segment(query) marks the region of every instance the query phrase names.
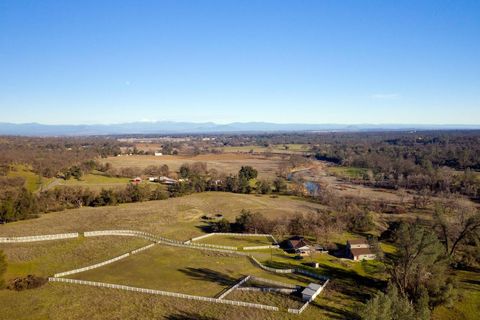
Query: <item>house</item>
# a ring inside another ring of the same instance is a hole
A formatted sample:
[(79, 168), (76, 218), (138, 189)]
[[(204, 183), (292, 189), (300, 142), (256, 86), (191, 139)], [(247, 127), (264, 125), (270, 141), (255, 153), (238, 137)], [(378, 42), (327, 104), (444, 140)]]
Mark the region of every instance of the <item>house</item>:
[(142, 179), (139, 177), (137, 177), (133, 179), (130, 181), (134, 184), (138, 184), (142, 182)]
[(376, 258), (376, 254), (371, 251), (371, 247), (369, 243), (366, 239), (356, 239), (352, 240), (347, 240), (346, 249), (346, 256), (355, 261), (366, 260), (372, 260)]
[(286, 246), (288, 251), (289, 251), (302, 255), (306, 255), (310, 253), (311, 249), (309, 245), (303, 237), (299, 236), (294, 236), (288, 240)]
[(321, 291), (323, 287), (323, 286), (318, 284), (312, 283), (311, 283), (301, 292), (302, 296), (302, 300), (305, 301), (313, 301), (316, 297)]
[(154, 155), (157, 156), (163, 156), (163, 153), (161, 152), (155, 152)]
[(160, 176), (162, 177), (159, 177), (158, 181), (163, 184), (170, 185), (176, 184), (177, 182), (177, 180), (164, 176)]

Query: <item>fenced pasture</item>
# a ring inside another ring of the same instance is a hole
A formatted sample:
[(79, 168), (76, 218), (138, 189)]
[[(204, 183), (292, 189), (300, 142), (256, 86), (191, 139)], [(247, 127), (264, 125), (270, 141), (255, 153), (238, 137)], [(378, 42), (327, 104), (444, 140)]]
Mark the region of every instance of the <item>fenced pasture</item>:
[(37, 219), (26, 220), (0, 226), (2, 235), (15, 236), (58, 233), (79, 232), (107, 229), (130, 229), (144, 231), (169, 238), (183, 241), (204, 234), (202, 230), (201, 217), (206, 214), (219, 213), (231, 221), (244, 209), (262, 213), (268, 218), (275, 218), (292, 215), (296, 212), (314, 213), (321, 205), (286, 196), (275, 198), (267, 196), (261, 196), (216, 192), (207, 192), (166, 200), (127, 204), (103, 207), (86, 207), (45, 214)]
[(17, 277), (22, 277), (31, 274), (39, 276), (48, 276), (58, 272), (68, 270), (101, 262), (108, 259), (136, 249), (151, 243), (147, 241), (139, 238), (105, 236), (106, 237), (84, 238), (82, 237), (64, 240), (21, 243), (16, 243), (0, 244), (0, 249), (5, 253), (8, 263), (5, 278), (9, 279)]
[(225, 252), (208, 251), (179, 247), (158, 245), (149, 249), (107, 265), (91, 270), (70, 275), (69, 278), (126, 285), (138, 287), (213, 297), (235, 284), (242, 278), (248, 275), (255, 275), (274, 280), (295, 284), (306, 284), (303, 282), (299, 283), (300, 277), (290, 277), (286, 279), (278, 275), (266, 272), (251, 263), (247, 257)]
[(275, 243), (274, 239), (269, 235), (256, 235), (252, 234), (248, 235), (234, 234), (211, 234), (211, 236), (206, 237), (196, 240), (192, 241), (192, 243), (198, 243), (216, 245), (222, 245), (226, 246), (235, 247), (239, 249), (243, 249), (246, 247), (267, 247)]

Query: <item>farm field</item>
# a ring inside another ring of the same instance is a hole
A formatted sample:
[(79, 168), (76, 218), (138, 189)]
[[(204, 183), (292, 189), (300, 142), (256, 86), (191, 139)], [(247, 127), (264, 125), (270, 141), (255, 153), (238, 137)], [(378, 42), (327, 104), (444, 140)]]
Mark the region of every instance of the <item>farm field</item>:
[(55, 179), (51, 178), (43, 178), (45, 177), (40, 178), (36, 173), (32, 172), (28, 166), (22, 165), (16, 165), (11, 167), (11, 169), (6, 176), (13, 178), (18, 177), (25, 179), (25, 183), (24, 185), (26, 189), (32, 192), (38, 191), (38, 190), (47, 185)]
[(140, 155), (124, 156), (110, 157), (100, 160), (104, 163), (110, 163), (115, 168), (135, 167), (143, 169), (151, 165), (160, 166), (166, 164), (171, 171), (178, 171), (181, 165), (185, 163), (206, 162), (208, 169), (216, 169), (218, 172), (228, 174), (238, 173), (242, 166), (251, 166), (258, 170), (260, 178), (275, 178), (279, 165), (284, 161), (279, 157), (265, 157), (246, 154), (224, 153), (226, 154), (212, 154), (193, 156), (169, 156), (169, 155), (157, 157), (153, 156)]
[(0, 226), (0, 234), (12, 236), (35, 235), (69, 232), (80, 232), (107, 229), (131, 229), (149, 232), (170, 238), (184, 241), (196, 236), (204, 234), (202, 228), (206, 226), (201, 217), (208, 214), (215, 214), (220, 213), (232, 222), (242, 209), (250, 210), (261, 213), (270, 218), (287, 216), (296, 212), (315, 212), (321, 205), (305, 201), (295, 197), (283, 196), (275, 198), (265, 195), (250, 195), (219, 192), (205, 192), (178, 198), (172, 198), (164, 200), (104, 207), (86, 207), (45, 214), (37, 219), (14, 222)]
[(70, 186), (87, 187), (92, 190), (100, 190), (103, 188), (107, 189), (123, 187), (127, 185), (130, 181), (130, 178), (126, 178), (110, 177), (97, 173), (93, 172), (93, 173), (83, 175), (81, 179), (79, 180), (73, 178), (66, 180), (58, 179), (58, 183), (57, 186)]
[[(56, 273), (86, 266), (97, 263), (122, 254), (148, 244), (146, 240), (136, 238), (122, 237), (92, 237), (87, 238), (79, 237), (79, 238), (26, 243), (0, 244), (0, 248), (6, 256), (8, 261), (7, 271), (5, 277), (8, 279), (25, 276), (32, 274), (39, 276), (50, 276)], [(4, 236), (6, 235), (3, 231), (0, 235)]]
[(250, 152), (259, 153), (264, 153), (269, 152), (275, 154), (302, 154), (309, 151), (309, 146), (300, 144), (287, 144), (285, 145), (281, 144), (279, 145), (273, 145), (269, 147), (260, 146), (256, 145), (236, 146), (231, 146), (216, 148), (214, 149), (221, 150), (226, 153), (246, 153)]
[[(110, 229), (126, 229), (141, 230), (171, 238), (182, 240), (203, 234), (201, 217), (206, 214), (220, 213), (232, 222), (243, 208), (261, 212), (269, 217), (279, 217), (297, 212), (315, 212), (319, 205), (292, 197), (283, 196), (276, 198), (264, 196), (209, 192), (160, 201), (121, 205), (116, 207), (82, 208), (53, 213), (44, 214), (40, 218), (0, 225), (1, 236), (13, 236)], [(144, 294), (58, 283), (49, 283), (41, 288), (19, 292), (0, 290), (0, 306), (3, 310), (0, 319), (22, 318), (29, 319), (34, 309), (39, 318), (67, 319), (78, 318), (91, 314), (93, 319), (116, 318), (121, 314), (124, 318), (161, 317), (168, 319), (218, 319), (227, 318), (298, 319), (293, 315), (282, 311), (274, 313), (245, 308), (214, 305), (163, 297), (154, 297)], [(246, 258), (196, 250), (157, 245), (150, 249), (103, 267), (74, 275), (69, 277), (94, 281), (99, 281), (200, 295), (214, 296), (247, 274), (288, 283), (304, 285), (315, 281), (301, 276), (289, 274), (279, 275), (266, 272), (254, 265)], [(332, 281), (315, 301), (302, 314), (302, 319), (315, 319), (321, 317), (340, 319), (351, 319), (356, 317), (356, 310), (385, 283), (386, 276), (382, 262), (373, 261), (358, 263), (325, 254), (318, 253), (300, 260), (280, 250), (251, 252), (258, 260), (270, 267), (279, 268), (299, 267), (331, 277)], [(2, 244), (0, 248), (5, 251), (9, 263), (7, 278), (30, 274), (47, 275), (100, 262), (145, 245), (146, 241), (128, 237), (110, 236), (20, 244)], [(458, 273), (462, 298), (453, 308), (443, 307), (434, 313), (434, 319), (451, 319), (451, 315), (458, 314), (463, 319), (471, 319), (478, 308), (478, 276), (472, 272)], [(237, 297), (241, 300), (268, 304), (279, 303), (282, 310), (295, 306), (296, 301), (284, 296), (257, 297), (258, 293), (234, 292), (230, 298)], [(221, 243), (216, 244), (243, 246), (246, 240), (220, 236)], [(343, 245), (347, 239), (361, 236), (345, 232), (335, 236), (334, 242)], [(102, 297), (100, 306), (93, 306), (91, 310), (83, 310), (89, 304), (85, 294), (91, 297)], [(385, 252), (394, 254), (395, 248), (388, 244), (381, 243)], [(319, 262), (319, 270), (306, 267), (305, 262)], [(13, 313), (12, 306), (24, 308), (21, 312)], [(146, 312), (146, 302), (157, 304)], [(202, 240), (215, 240), (214, 236)]]
[(296, 275), (288, 278), (279, 275), (264, 271), (255, 265), (246, 257), (195, 249), (172, 247), (160, 244), (142, 252), (111, 264), (95, 269), (69, 276), (70, 278), (126, 285), (196, 295), (212, 297), (217, 296), (223, 291), (236, 283), (248, 275), (254, 275), (273, 280), (300, 285), (305, 285), (304, 278)]
[(273, 241), (271, 237), (267, 236), (243, 236), (221, 235), (214, 235), (209, 237), (193, 241), (196, 243), (201, 243), (219, 245), (230, 246), (234, 246), (239, 248), (249, 246), (264, 246), (271, 245)]

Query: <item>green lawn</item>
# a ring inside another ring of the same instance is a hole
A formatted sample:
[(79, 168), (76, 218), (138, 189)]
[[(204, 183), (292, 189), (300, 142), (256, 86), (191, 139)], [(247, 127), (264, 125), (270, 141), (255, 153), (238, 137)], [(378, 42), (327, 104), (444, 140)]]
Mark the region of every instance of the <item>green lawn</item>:
[(367, 174), (368, 170), (368, 169), (364, 168), (350, 167), (332, 166), (327, 168), (327, 172), (331, 174), (340, 178), (355, 179), (361, 179)]
[(96, 237), (86, 238), (80, 237), (75, 239), (57, 240), (37, 242), (10, 244), (0, 244), (0, 249), (5, 253), (8, 264), (5, 279), (11, 279), (31, 274), (39, 276), (49, 276), (56, 273), (86, 266), (109, 259), (148, 244), (148, 241), (136, 238), (106, 236), (108, 237)]
[(46, 185), (54, 179), (52, 178), (47, 178), (41, 177), (32, 171), (28, 166), (22, 165), (16, 165), (12, 166), (7, 175), (9, 177), (20, 177), (25, 179), (25, 188), (32, 192), (38, 191), (41, 187)]
[(301, 285), (306, 283), (303, 277), (292, 275), (286, 277), (264, 271), (255, 265), (246, 257), (194, 249), (171, 247), (163, 245), (157, 245), (152, 248), (109, 265), (96, 269), (69, 276), (78, 279), (111, 283), (190, 294), (214, 297), (227, 288), (234, 284), (247, 275), (255, 275), (274, 280)]
[(128, 178), (109, 177), (104, 175), (97, 172), (92, 173), (83, 175), (80, 180), (74, 179), (76, 178), (71, 178), (67, 180), (59, 180), (59, 186), (76, 186), (87, 187), (93, 189), (110, 188), (121, 187), (127, 185), (131, 180)]

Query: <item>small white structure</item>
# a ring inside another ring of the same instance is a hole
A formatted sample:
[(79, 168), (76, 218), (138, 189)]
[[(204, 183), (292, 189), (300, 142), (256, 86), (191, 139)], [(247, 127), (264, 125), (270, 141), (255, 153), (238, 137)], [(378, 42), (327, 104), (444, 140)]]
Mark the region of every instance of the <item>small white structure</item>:
[(163, 156), (163, 153), (161, 152), (155, 152), (154, 155), (157, 156)]
[(313, 283), (311, 283), (301, 292), (302, 296), (302, 300), (305, 301), (313, 301), (316, 297), (321, 291), (323, 287), (322, 285)]
[(158, 177), (150, 177), (148, 178), (150, 182), (154, 182), (158, 180)]

